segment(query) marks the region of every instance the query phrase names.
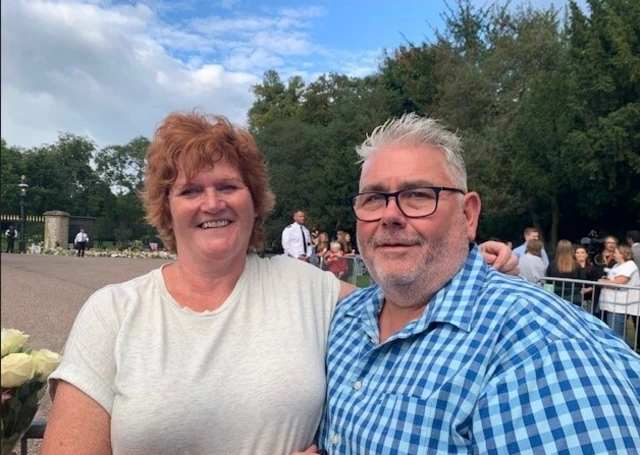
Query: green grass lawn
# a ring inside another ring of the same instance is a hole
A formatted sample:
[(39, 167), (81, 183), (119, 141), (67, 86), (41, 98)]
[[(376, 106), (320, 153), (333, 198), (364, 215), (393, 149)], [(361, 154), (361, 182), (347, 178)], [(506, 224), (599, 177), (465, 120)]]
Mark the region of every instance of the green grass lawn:
[(369, 287), (372, 283), (373, 285), (373, 281), (369, 275), (360, 275), (356, 277), (356, 281), (355, 285), (360, 288)]

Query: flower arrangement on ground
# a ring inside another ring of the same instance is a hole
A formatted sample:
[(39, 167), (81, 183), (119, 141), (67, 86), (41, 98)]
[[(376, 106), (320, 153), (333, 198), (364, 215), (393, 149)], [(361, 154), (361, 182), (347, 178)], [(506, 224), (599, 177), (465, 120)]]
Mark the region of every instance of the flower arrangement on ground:
[(2, 393), (1, 404), (1, 455), (10, 454), (28, 429), (35, 415), (46, 392), (46, 382), (49, 375), (59, 364), (61, 359), (60, 355), (47, 349), (33, 350), (24, 346), (30, 336), (18, 330), (2, 328), (1, 333), (1, 389)]

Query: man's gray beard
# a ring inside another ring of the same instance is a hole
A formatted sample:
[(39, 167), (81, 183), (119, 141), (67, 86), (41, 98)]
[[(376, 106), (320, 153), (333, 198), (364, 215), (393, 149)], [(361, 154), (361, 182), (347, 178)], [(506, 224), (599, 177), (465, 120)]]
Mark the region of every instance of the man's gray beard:
[[(391, 273), (387, 273), (380, 261), (376, 264), (372, 259), (363, 258), (364, 262), (377, 284), (381, 286), (386, 296), (392, 299), (395, 303), (410, 307), (425, 305), (432, 296), (436, 293), (460, 270), (468, 255), (468, 241), (464, 216), (461, 220), (456, 220), (443, 238), (431, 240), (419, 237), (412, 240), (420, 241), (421, 247), (427, 247), (417, 259), (405, 269)], [(379, 236), (371, 241), (374, 245), (383, 241)], [(364, 251), (360, 245), (360, 251)]]

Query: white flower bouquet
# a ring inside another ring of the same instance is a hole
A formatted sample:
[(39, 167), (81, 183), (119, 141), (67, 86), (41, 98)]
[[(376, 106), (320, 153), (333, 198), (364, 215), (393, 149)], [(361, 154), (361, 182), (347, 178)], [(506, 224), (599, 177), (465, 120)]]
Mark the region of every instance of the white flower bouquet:
[(46, 391), (46, 382), (49, 375), (59, 364), (61, 359), (60, 355), (47, 349), (33, 350), (24, 346), (29, 336), (19, 330), (2, 328), (1, 333), (1, 389), (2, 393), (1, 404), (1, 447), (0, 454), (5, 455), (11, 453), (31, 424), (34, 418)]

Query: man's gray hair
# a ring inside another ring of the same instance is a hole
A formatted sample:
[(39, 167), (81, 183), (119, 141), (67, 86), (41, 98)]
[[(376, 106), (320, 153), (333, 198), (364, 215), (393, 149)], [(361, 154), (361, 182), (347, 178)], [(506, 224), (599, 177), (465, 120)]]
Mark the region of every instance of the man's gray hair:
[(391, 119), (376, 128), (356, 150), (360, 158), (359, 163), (363, 163), (379, 150), (390, 145), (407, 145), (428, 148), (435, 147), (443, 152), (445, 159), (453, 184), (467, 192), (467, 176), (460, 136), (443, 127), (438, 120), (420, 116), (414, 113), (407, 113), (398, 118)]

